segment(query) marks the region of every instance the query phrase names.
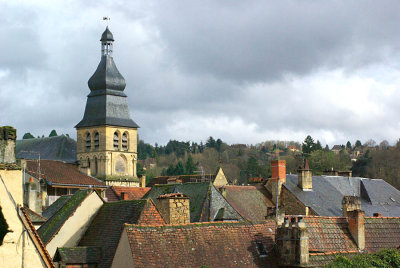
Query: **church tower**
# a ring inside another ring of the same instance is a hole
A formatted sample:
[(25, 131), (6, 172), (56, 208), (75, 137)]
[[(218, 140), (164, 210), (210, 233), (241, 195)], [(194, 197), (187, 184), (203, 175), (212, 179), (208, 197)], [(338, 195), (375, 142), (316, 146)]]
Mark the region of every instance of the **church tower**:
[(81, 170), (91, 175), (100, 179), (104, 179), (108, 185), (138, 186), (138, 179), (136, 174), (137, 154), (137, 129), (140, 127), (131, 119), (127, 101), (127, 96), (124, 92), (126, 85), (125, 80), (118, 70), (115, 64), (112, 55), (114, 38), (107, 26), (101, 37), (101, 60), (95, 72), (89, 80), (88, 85), (91, 91), (87, 98), (86, 106), (83, 119), (74, 127), (77, 129), (77, 158), (80, 162)]

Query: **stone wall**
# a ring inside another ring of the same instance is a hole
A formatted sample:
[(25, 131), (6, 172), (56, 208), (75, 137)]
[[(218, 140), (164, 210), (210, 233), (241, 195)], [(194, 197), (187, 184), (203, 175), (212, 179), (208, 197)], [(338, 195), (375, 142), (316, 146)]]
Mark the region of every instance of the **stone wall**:
[(16, 153), (15, 149), (16, 139), (16, 131), (17, 130), (12, 127), (8, 126), (3, 126), (5, 127), (0, 127), (0, 163), (8, 163), (12, 164), (16, 162), (16, 156), (15, 158)]
[(171, 194), (160, 196), (158, 199), (158, 205), (159, 211), (163, 218), (166, 224), (185, 224), (190, 223), (190, 217), (189, 198), (183, 195), (184, 194)]

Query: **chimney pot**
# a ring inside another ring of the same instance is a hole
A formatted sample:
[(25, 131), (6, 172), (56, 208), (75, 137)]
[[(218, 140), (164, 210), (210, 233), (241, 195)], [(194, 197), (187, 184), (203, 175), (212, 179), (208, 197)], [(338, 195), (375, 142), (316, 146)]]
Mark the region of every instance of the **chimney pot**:
[(129, 200), (128, 193), (124, 192), (122, 192), (121, 195), (121, 199), (124, 200)]

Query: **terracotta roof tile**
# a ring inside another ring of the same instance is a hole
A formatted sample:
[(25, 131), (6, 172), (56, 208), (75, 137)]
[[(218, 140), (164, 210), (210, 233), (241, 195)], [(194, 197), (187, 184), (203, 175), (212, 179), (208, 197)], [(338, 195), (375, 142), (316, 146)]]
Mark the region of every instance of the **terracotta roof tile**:
[(357, 247), (347, 227), (348, 227), (346, 218), (340, 217), (330, 217), (312, 216), (308, 216), (303, 218), (308, 230), (309, 234), (309, 248), (310, 252), (333, 252), (352, 251), (356, 251)]
[(102, 206), (79, 243), (79, 246), (100, 247), (102, 251), (102, 259), (98, 267), (110, 267), (120, 238), (123, 226), (125, 223), (146, 225), (150, 224), (155, 225), (159, 225), (164, 223), (160, 215), (151, 200), (127, 200), (129, 201), (107, 202)]
[[(128, 200), (138, 200), (142, 198), (151, 188), (152, 187), (127, 187), (117, 186), (113, 186), (111, 187), (115, 194), (113, 197), (109, 190), (108, 192), (111, 199), (110, 201), (118, 201), (113, 199), (115, 199), (115, 195), (117, 196), (118, 200), (122, 200), (122, 196), (121, 198), (122, 193), (126, 193), (128, 198)], [(108, 194), (107, 197), (108, 199)]]
[(382, 249), (394, 248), (398, 248), (400, 245), (400, 218), (394, 217), (365, 217), (364, 223), (365, 225), (365, 234), (366, 250), (369, 252), (374, 252), (378, 251)]
[(175, 226), (145, 227), (134, 225), (125, 225), (125, 229), (128, 235), (132, 255), (135, 267), (200, 267), (204, 266), (215, 267), (267, 267), (268, 261), (268, 257), (260, 257), (260, 250), (267, 252), (271, 250), (274, 244), (274, 231), (275, 225), (273, 221), (269, 221), (263, 223), (253, 224), (246, 222), (200, 223)]
[[(82, 173), (78, 170), (78, 166), (74, 164), (65, 163), (60, 161), (50, 160), (40, 160), (40, 178), (42, 178), (53, 184), (79, 185), (89, 186), (89, 185), (105, 187), (105, 183), (95, 178), (86, 175)], [(34, 177), (38, 178), (38, 160), (26, 160), (27, 164), (26, 169), (27, 173)]]
[(55, 264), (54, 264), (52, 259), (41, 239), (39, 235), (33, 225), (28, 215), (28, 213), (24, 207), (19, 207), (20, 211), (20, 216), (25, 227), (28, 231), (28, 233), (31, 237), (34, 243), (46, 266), (46, 267), (51, 268), (55, 268)]

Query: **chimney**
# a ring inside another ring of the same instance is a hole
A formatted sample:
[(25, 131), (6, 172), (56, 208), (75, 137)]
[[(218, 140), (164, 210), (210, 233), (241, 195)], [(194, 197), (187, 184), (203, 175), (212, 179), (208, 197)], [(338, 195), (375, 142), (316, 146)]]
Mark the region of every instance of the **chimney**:
[(272, 160), (271, 163), (271, 177), (269, 185), (271, 190), (272, 200), (275, 203), (277, 202), (277, 196), (280, 195), (282, 186), (286, 181), (286, 161), (284, 160)]
[(357, 209), (358, 210), (349, 211), (347, 212), (347, 216), (348, 228), (360, 251), (365, 249), (365, 231), (364, 220), (365, 214), (363, 210)]
[(279, 259), (279, 266), (306, 266), (309, 262), (309, 242), (308, 231), (302, 217), (294, 218), (285, 217), (284, 222), (277, 230), (277, 236), (276, 240)]
[(189, 201), (190, 203), (189, 197), (181, 193), (173, 193), (169, 194), (162, 195), (157, 198), (159, 211), (162, 216), (164, 220), (167, 224), (185, 224), (190, 223), (190, 216)]
[(342, 209), (343, 217), (347, 217), (348, 212), (356, 210), (361, 210), (361, 201), (359, 197), (355, 196), (344, 196), (342, 200)]
[(271, 163), (271, 178), (274, 179), (278, 179), (282, 182), (280, 183), (285, 183), (286, 181), (286, 161), (284, 160), (272, 160)]
[(303, 190), (312, 190), (312, 171), (309, 167), (308, 161), (305, 157), (303, 167), (299, 167), (298, 171), (297, 169), (298, 177), (298, 187), (302, 189)]
[(129, 197), (127, 192), (121, 192), (121, 199), (124, 200), (129, 200)]
[(373, 213), (373, 217), (382, 217), (382, 214), (380, 213)]
[(226, 197), (226, 188), (223, 186), (219, 188), (221, 194), (225, 199)]
[(0, 163), (15, 164), (16, 162), (16, 129), (10, 126), (3, 126), (5, 127), (0, 127)]
[(139, 187), (146, 187), (146, 177), (147, 176), (143, 175), (139, 178)]

